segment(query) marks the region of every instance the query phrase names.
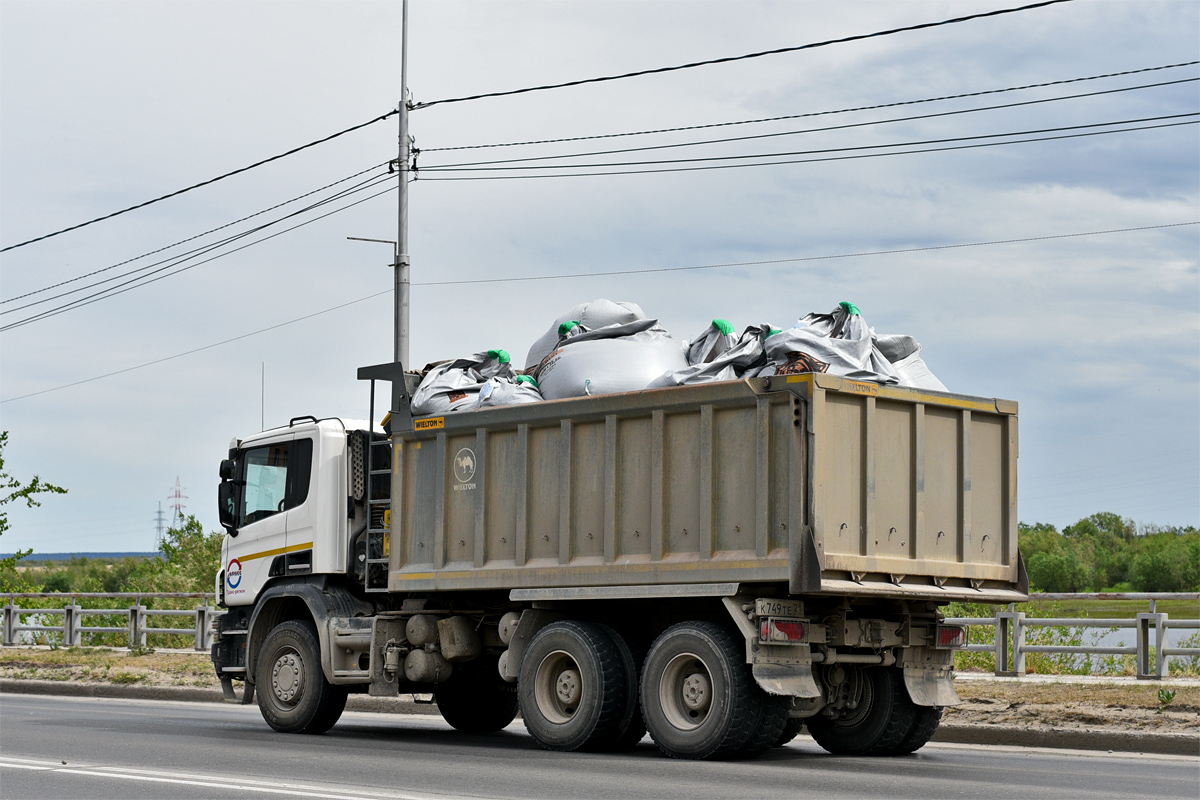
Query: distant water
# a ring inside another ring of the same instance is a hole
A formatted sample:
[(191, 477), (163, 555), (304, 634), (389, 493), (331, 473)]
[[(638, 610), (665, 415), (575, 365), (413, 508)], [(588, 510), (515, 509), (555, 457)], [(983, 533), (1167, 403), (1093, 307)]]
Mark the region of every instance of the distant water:
[[(66, 561), (72, 558), (98, 558), (107, 559), (133, 557), (153, 557), (159, 554), (154, 551), (148, 552), (92, 552), (60, 553), (33, 553), (22, 560), (26, 562), (39, 561)], [(0, 558), (7, 558), (13, 556), (13, 553), (0, 553)]]

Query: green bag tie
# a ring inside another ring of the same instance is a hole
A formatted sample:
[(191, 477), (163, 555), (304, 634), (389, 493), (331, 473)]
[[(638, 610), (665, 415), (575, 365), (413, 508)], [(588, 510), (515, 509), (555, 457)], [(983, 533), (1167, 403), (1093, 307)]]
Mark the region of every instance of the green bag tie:
[(838, 304), (845, 311), (852, 316), (861, 314), (859, 308), (853, 303), (847, 301), (843, 301)]
[(510, 363), (511, 359), (510, 354), (506, 351), (502, 349), (495, 349), (493, 350), (488, 350), (487, 353), (490, 359), (498, 360), (502, 364)]
[(558, 329), (558, 334), (560, 337), (564, 336), (575, 327), (581, 324), (579, 320), (571, 320), (561, 324)]
[(712, 319), (712, 325), (719, 330), (721, 334), (728, 335), (734, 332), (734, 326), (726, 320), (722, 319)]
[(520, 384), (526, 383), (531, 384), (534, 388), (538, 388), (538, 384), (535, 378), (531, 376), (527, 375), (517, 375), (517, 383)]

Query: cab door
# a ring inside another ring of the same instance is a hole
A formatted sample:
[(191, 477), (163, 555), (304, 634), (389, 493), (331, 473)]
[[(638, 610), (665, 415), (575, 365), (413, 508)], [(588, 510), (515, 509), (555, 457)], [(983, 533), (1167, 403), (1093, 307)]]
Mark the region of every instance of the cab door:
[(319, 434), (318, 430), (311, 433), (297, 433), (291, 443), (284, 506), (286, 521), (286, 553), (284, 559), (284, 575), (301, 575), (313, 572), (316, 511), (318, 505), (316, 493), (309, 489), (315, 484), (314, 455), (314, 436)]
[(237, 480), (239, 490), (236, 523), (237, 536), (229, 540), (225, 590), (227, 605), (251, 604), (269, 578), (276, 558), (282, 559), (286, 549), (286, 502), (293, 435), (288, 434), (268, 443), (255, 443), (246, 446), (238, 455)]

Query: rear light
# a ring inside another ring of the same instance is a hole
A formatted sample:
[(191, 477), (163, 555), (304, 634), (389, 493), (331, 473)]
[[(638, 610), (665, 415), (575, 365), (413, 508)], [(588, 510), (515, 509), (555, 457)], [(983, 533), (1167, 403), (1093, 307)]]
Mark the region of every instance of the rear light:
[(759, 638), (763, 643), (784, 644), (804, 643), (808, 641), (808, 632), (806, 620), (763, 618), (760, 622)]
[(949, 648), (960, 648), (966, 646), (968, 638), (966, 628), (958, 626), (938, 625), (936, 628), (934, 647), (946, 649)]

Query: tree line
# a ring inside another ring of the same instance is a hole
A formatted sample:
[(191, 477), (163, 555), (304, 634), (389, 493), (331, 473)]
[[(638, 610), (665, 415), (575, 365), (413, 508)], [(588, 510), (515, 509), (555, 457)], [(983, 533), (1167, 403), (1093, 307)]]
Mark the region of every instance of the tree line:
[(1047, 592), (1099, 592), (1104, 591), (1177, 592), (1200, 591), (1200, 532), (1194, 527), (1138, 526), (1134, 521), (1112, 513), (1096, 513), (1060, 530), (1047, 523), (1019, 524), (1019, 547), (1024, 557), (1032, 591)]

